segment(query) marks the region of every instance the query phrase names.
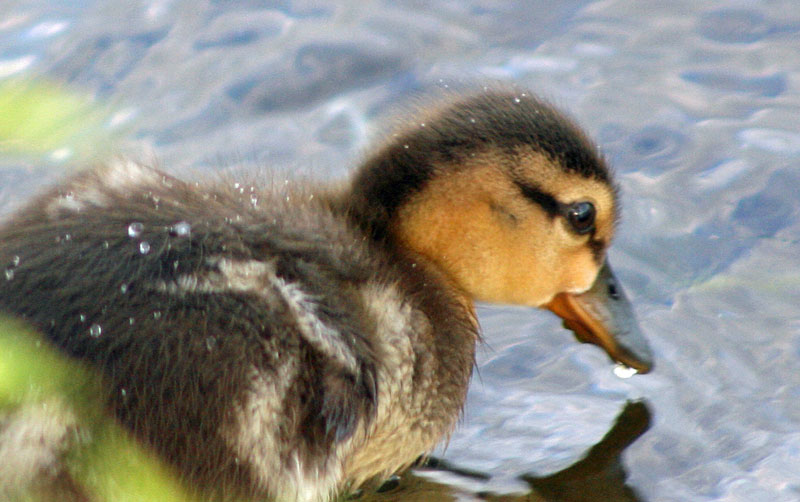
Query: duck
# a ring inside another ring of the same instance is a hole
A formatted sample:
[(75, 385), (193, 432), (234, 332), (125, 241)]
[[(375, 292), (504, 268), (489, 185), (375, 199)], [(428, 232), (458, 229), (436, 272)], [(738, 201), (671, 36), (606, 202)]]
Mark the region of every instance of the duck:
[(451, 435), (463, 409), (481, 334), (475, 307), (477, 301), (548, 309), (560, 316), (579, 341), (599, 345), (612, 360), (646, 374), (654, 360), (629, 301), (608, 262), (607, 253), (619, 219), (619, 190), (600, 151), (571, 119), (541, 98), (516, 89), (489, 89), (449, 97), (416, 112), (364, 158), (345, 182), (270, 183), (264, 188), (222, 180), (189, 183), (146, 164), (119, 157), (68, 177), (7, 218), (0, 228), (0, 263), (9, 264), (5, 279), (0, 280), (0, 312), (26, 321), (60, 352), (99, 373), (109, 414), (180, 473), (182, 479), (212, 500), (324, 501), (407, 468)]

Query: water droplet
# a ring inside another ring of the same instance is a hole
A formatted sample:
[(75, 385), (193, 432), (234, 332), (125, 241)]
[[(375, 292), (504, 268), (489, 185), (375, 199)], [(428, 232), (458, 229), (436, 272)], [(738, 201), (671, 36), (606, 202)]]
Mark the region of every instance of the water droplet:
[(11, 280), (14, 278), (14, 272), (13, 268), (6, 268), (4, 273), (6, 280), (10, 281)]
[(123, 294), (127, 293), (128, 289), (128, 285), (124, 283), (120, 285), (120, 292)]
[(146, 241), (141, 241), (139, 245), (139, 250), (141, 254), (148, 254), (150, 250), (150, 244)]
[(67, 233), (64, 237), (63, 240), (69, 242), (67, 241), (71, 241), (71, 234)]
[(205, 343), (207, 350), (211, 351), (216, 347), (217, 341), (215, 337), (210, 336), (205, 339)]
[(128, 319), (129, 325), (133, 325), (135, 322), (135, 318), (131, 317)]
[(426, 128), (426, 124), (424, 123), (420, 123), (420, 126), (424, 128), (425, 126)]
[(515, 103), (520, 103), (521, 101), (521, 99), (517, 97), (515, 97), (514, 100)]
[(86, 320), (86, 316), (83, 314), (79, 314), (80, 323), (81, 322), (85, 322)]
[(144, 229), (144, 225), (140, 222), (134, 222), (129, 224), (127, 230), (129, 237), (133, 238), (138, 237), (142, 233)]
[(476, 123), (476, 119), (474, 118), (470, 118), (470, 123), (474, 123), (472, 124)]
[(102, 327), (98, 324), (94, 323), (96, 324), (92, 324), (89, 330), (89, 334), (94, 338), (98, 338), (102, 333)]
[(19, 265), (20, 261), (20, 257), (18, 255), (14, 255), (12, 258), (11, 262), (11, 266), (15, 267)]
[(121, 396), (124, 398), (128, 397), (127, 396), (127, 392), (125, 388), (121, 388), (120, 391)]
[(616, 376), (622, 379), (627, 379), (633, 376), (638, 373), (637, 369), (630, 367), (622, 363), (617, 363), (614, 368), (613, 371)]
[(235, 184), (234, 182), (234, 187), (235, 189), (239, 189), (240, 187), (240, 183), (236, 182)]
[(159, 311), (154, 311), (153, 314), (153, 318), (156, 320), (160, 319), (162, 315), (163, 314)]
[(188, 237), (191, 233), (191, 224), (185, 221), (181, 221), (176, 223), (170, 227), (169, 232), (170, 236), (184, 237)]
[(255, 194), (251, 194), (250, 199), (251, 204), (254, 208), (255, 207), (258, 205), (258, 198)]
[(104, 249), (108, 249), (110, 246), (109, 242), (108, 241), (104, 241), (103, 243), (103, 247)]
[(404, 144), (403, 147), (405, 149), (409, 149), (409, 145), (408, 144)]

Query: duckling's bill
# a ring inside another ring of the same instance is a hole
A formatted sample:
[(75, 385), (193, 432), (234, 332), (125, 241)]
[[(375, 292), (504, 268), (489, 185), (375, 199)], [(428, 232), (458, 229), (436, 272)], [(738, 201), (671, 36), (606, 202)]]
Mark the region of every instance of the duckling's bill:
[(648, 373), (653, 367), (653, 359), (651, 350), (636, 320), (631, 305), (607, 261), (600, 270), (591, 288), (582, 294), (561, 293), (544, 306), (564, 319), (564, 326), (573, 331), (580, 342), (595, 344), (604, 349), (613, 360), (635, 369), (640, 373)]

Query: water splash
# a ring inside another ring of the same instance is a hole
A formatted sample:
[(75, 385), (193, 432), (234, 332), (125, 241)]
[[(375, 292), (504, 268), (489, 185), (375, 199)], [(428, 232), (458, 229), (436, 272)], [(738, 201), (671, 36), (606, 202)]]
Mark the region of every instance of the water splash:
[(177, 237), (188, 237), (191, 233), (191, 224), (185, 221), (181, 221), (176, 223), (169, 228), (169, 235)]
[(613, 370), (614, 374), (619, 378), (626, 379), (630, 378), (638, 373), (637, 369), (630, 367), (622, 363), (617, 363)]
[(90, 326), (89, 333), (91, 337), (96, 338), (100, 337), (102, 333), (102, 327), (98, 324), (95, 323)]
[(132, 238), (136, 238), (142, 233), (144, 229), (144, 225), (140, 222), (133, 222), (128, 225), (127, 230), (128, 236)]

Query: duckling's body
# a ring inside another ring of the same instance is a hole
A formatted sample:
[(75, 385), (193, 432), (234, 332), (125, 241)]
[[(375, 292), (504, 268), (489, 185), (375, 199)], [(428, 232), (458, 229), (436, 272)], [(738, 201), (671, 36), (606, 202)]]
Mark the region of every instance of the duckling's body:
[[(10, 263), (14, 278), (0, 281), (0, 310), (26, 319), (69, 355), (87, 362), (102, 372), (111, 409), (128, 428), (209, 493), (275, 497), (280, 500), (317, 500), (408, 465), (450, 433), (463, 406), (479, 335), (472, 305), (474, 298), (543, 307), (561, 295), (581, 295), (595, 282), (616, 220), (615, 193), (608, 171), (580, 133), (548, 107), (530, 97), (490, 92), (460, 101), (431, 115), (424, 126), (412, 126), (370, 157), (344, 189), (284, 188), (264, 192), (248, 186), (205, 186), (185, 183), (148, 167), (120, 160), (78, 175), (20, 211), (0, 231), (0, 263)], [(563, 229), (586, 196), (592, 201), (592, 233)], [(636, 357), (603, 342), (613, 357), (635, 365)], [(646, 352), (639, 369), (650, 367)]]
[(451, 429), (461, 407), (471, 370), (477, 329), (473, 316), (426, 266), (369, 241), (319, 196), (311, 199), (311, 193), (262, 193), (191, 186), (147, 167), (118, 162), (79, 176), (37, 202), (2, 235), (4, 257), (20, 256), (13, 280), (0, 283), (2, 308), (28, 319), (71, 355), (89, 361), (104, 371), (113, 407), (125, 423), (169, 458), (212, 486), (231, 485), (258, 492), (268, 487), (288, 499), (311, 499), (332, 490), (344, 478), (361, 482), (375, 474), (389, 474), (431, 448)]

